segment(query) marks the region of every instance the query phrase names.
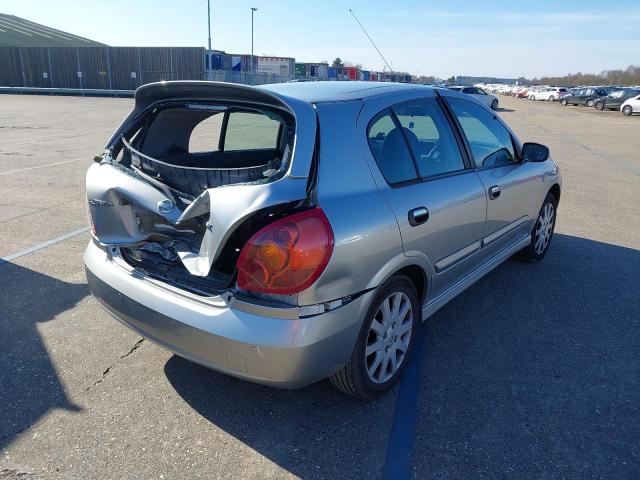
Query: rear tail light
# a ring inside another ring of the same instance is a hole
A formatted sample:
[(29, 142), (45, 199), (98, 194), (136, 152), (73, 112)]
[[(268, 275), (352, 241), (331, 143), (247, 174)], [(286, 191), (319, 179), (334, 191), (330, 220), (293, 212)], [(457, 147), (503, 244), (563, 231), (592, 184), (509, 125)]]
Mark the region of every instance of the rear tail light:
[(251, 237), (242, 250), (237, 262), (239, 287), (251, 291), (279, 294), (289, 294), (301, 292), (314, 283), (324, 270), (332, 254), (334, 238), (330, 224), (323, 211), (319, 207), (282, 218), (264, 227)]

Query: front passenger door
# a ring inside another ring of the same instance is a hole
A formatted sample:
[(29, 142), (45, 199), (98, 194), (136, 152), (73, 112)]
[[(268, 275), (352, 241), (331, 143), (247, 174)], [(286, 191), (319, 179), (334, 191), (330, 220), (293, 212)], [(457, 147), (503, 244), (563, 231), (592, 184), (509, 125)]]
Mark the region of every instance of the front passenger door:
[(513, 140), (510, 133), (494, 113), (473, 102), (457, 98), (448, 98), (447, 101), (466, 138), (476, 166), (476, 171), (484, 186), (487, 197), (487, 215), (483, 239), (483, 248), (488, 256), (492, 256), (527, 234), (531, 228), (530, 207), (537, 200), (536, 177), (533, 173), (534, 164), (520, 162), (517, 157)]

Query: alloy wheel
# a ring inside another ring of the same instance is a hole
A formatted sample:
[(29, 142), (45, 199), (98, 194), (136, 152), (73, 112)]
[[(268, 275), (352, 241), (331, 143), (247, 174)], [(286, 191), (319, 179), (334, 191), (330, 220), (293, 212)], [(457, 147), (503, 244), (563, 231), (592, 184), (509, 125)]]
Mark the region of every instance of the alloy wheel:
[(399, 369), (406, 356), (410, 343), (413, 321), (413, 314), (411, 302), (408, 296), (402, 292), (394, 292), (383, 300), (375, 314), (368, 333), (365, 349), (365, 365), (369, 379), (376, 384), (382, 384), (389, 380)]
[(541, 212), (537, 220), (534, 236), (534, 250), (539, 255), (543, 253), (547, 247), (552, 237), (555, 218), (555, 209), (552, 203), (546, 203)]
[(632, 107), (628, 105), (624, 107), (623, 110), (622, 109), (624, 115), (629, 116), (632, 114)]

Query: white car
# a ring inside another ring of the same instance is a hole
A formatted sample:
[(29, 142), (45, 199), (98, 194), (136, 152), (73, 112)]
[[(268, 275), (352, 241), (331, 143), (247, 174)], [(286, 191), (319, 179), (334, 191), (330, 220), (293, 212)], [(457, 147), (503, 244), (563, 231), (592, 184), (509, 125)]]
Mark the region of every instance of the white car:
[(482, 103), (489, 107), (493, 110), (497, 110), (498, 106), (498, 99), (496, 96), (489, 94), (482, 89), (477, 87), (471, 86), (450, 86), (449, 89), (457, 91), (469, 95), (481, 103)]
[(543, 92), (539, 92), (536, 96), (535, 100), (541, 100), (554, 101), (558, 100), (563, 96), (568, 94), (567, 88), (563, 87), (547, 87)]
[(559, 99), (568, 93), (567, 89), (563, 87), (540, 87), (532, 90), (528, 92), (528, 99), (536, 101), (555, 101)]
[(620, 109), (624, 115), (629, 116), (635, 113), (640, 113), (640, 95), (636, 96), (631, 98), (627, 100), (621, 105)]

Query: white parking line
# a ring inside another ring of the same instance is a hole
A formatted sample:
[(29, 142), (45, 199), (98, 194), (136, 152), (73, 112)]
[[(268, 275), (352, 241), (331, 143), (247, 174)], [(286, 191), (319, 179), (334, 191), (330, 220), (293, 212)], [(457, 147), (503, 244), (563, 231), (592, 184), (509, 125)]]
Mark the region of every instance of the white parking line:
[(51, 163), (18, 169), (6, 172), (0, 172), (0, 176), (3, 175), (7, 175), (31, 170), (59, 165), (78, 161), (83, 160), (89, 160), (91, 156), (84, 156), (84, 157)]
[(7, 256), (0, 258), (0, 265), (14, 260), (21, 257), (35, 252), (73, 237), (79, 235), (88, 231), (89, 230), (88, 226), (80, 229), (64, 234), (15, 253), (7, 255)]

